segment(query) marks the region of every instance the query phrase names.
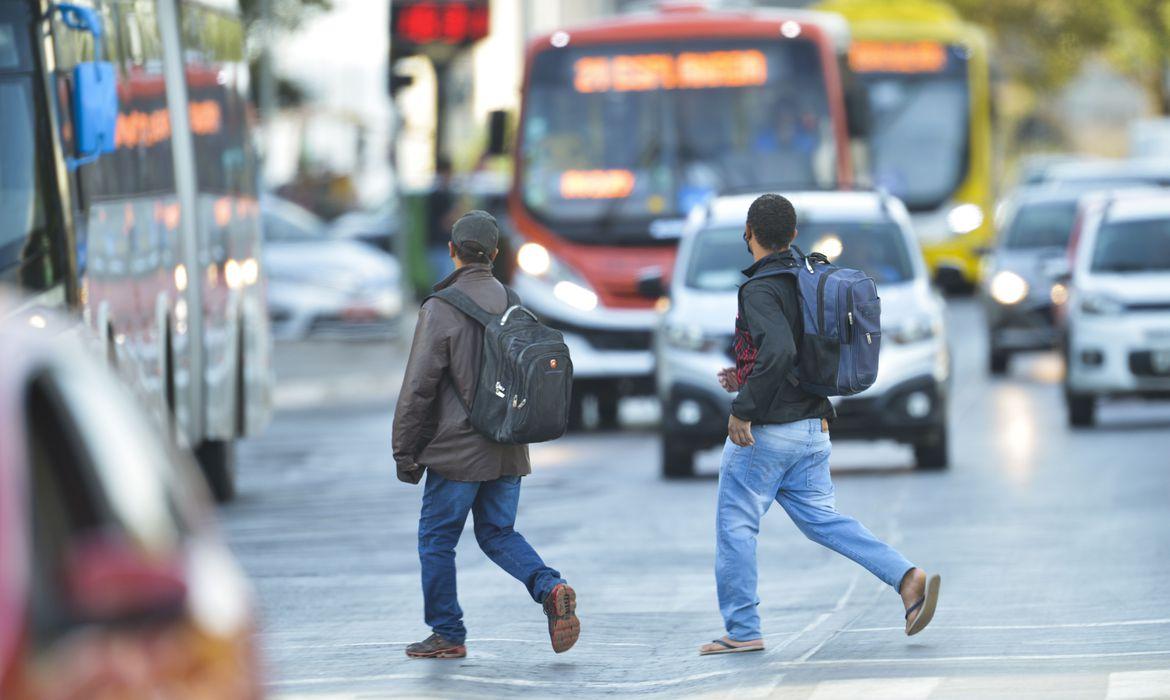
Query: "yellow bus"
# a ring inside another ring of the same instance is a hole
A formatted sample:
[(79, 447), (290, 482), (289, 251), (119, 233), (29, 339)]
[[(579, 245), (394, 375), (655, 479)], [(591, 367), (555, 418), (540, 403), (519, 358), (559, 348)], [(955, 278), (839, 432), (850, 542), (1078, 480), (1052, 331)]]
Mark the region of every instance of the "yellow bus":
[(926, 258), (941, 286), (952, 289), (970, 288), (978, 279), (979, 252), (992, 237), (993, 209), (991, 110), (988, 46), (986, 35), (976, 26), (962, 21), (950, 6), (930, 0), (826, 0), (818, 8), (843, 15), (850, 24), (852, 39), (848, 60), (853, 73), (868, 92), (871, 130), (867, 169), (874, 184), (901, 198), (910, 210)]

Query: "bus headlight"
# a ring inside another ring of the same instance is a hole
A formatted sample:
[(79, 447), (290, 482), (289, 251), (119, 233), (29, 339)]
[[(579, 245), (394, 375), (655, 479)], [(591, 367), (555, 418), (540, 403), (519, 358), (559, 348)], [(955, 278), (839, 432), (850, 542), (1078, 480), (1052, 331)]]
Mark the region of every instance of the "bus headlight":
[(521, 272), (552, 286), (552, 295), (563, 303), (579, 311), (593, 311), (599, 304), (599, 297), (586, 281), (565, 264), (556, 259), (544, 246), (538, 243), (529, 242), (522, 245), (517, 252), (517, 265)]
[(1003, 305), (1014, 305), (1024, 300), (1028, 293), (1028, 283), (1019, 275), (1010, 271), (1001, 271), (993, 277), (990, 286), (990, 295), (997, 302)]
[(551, 267), (551, 255), (545, 247), (537, 243), (530, 242), (522, 245), (517, 252), (517, 265), (525, 272), (533, 276), (539, 277), (547, 273)]
[(966, 203), (955, 206), (947, 214), (946, 219), (948, 227), (953, 234), (966, 234), (976, 230), (981, 227), (984, 221), (984, 212), (978, 204)]

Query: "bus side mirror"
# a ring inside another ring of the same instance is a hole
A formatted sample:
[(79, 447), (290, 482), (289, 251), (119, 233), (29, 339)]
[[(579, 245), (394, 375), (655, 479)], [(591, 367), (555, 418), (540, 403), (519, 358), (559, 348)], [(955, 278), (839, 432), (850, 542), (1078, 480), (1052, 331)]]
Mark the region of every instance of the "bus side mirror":
[(114, 151), (118, 110), (117, 82), (113, 62), (101, 61), (104, 30), (100, 15), (92, 8), (70, 3), (57, 3), (52, 8), (59, 14), (64, 25), (72, 30), (89, 33), (93, 36), (95, 61), (77, 63), (72, 72), (72, 96), (74, 141), (76, 145), (76, 158), (68, 161), (70, 169), (96, 161), (100, 156)]
[(76, 65), (73, 72), (73, 95), (75, 140), (79, 164), (95, 160), (102, 155), (114, 152), (116, 127), (118, 112), (118, 98), (113, 64), (108, 62), (89, 62)]
[(847, 85), (845, 96), (846, 117), (847, 127), (851, 138), (865, 138), (871, 134), (872, 120), (868, 93), (863, 85), (852, 79)]
[(507, 155), (508, 112), (504, 110), (493, 110), (488, 115), (488, 139), (487, 154), (493, 156), (500, 156)]

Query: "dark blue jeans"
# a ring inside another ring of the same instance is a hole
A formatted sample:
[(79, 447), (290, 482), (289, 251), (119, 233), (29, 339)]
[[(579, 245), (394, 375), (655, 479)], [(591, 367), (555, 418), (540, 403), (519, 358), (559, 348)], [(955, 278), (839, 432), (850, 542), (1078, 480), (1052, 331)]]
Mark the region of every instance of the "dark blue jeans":
[(473, 513), (475, 537), (483, 552), (495, 563), (526, 586), (533, 599), (540, 604), (557, 584), (564, 582), (557, 571), (548, 567), (522, 536), (514, 530), (520, 491), (520, 476), (505, 476), (488, 482), (464, 482), (448, 480), (428, 470), (423, 498), (419, 526), (419, 545), (426, 624), (451, 643), (463, 644), (466, 636), (461, 609), (457, 601), (455, 551), (469, 511)]

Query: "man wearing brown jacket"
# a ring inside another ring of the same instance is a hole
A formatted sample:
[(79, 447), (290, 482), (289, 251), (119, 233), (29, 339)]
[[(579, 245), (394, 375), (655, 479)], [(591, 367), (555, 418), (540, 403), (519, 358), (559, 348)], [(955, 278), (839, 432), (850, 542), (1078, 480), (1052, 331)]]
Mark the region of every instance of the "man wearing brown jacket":
[[(533, 599), (544, 606), (553, 650), (560, 654), (573, 646), (579, 635), (575, 593), (554, 569), (550, 568), (514, 528), (522, 477), (531, 473), (527, 446), (494, 443), (471, 427), (467, 407), (472, 404), (481, 365), (483, 330), (480, 324), (440, 299), (430, 298), (422, 305), (394, 418), (393, 448), (399, 479), (416, 485), (427, 474), (419, 525), (419, 547), (426, 622), (434, 634), (407, 647), (406, 655), (417, 658), (461, 658), (466, 656), (466, 631), (456, 593), (455, 549), (469, 512), (473, 513), (475, 538), (487, 557), (525, 585)], [(456, 287), (490, 313), (502, 314), (508, 305), (508, 291), (492, 276), (492, 264), (498, 252), (498, 227), (493, 217), (483, 211), (471, 211), (453, 225), (449, 252), (457, 269), (434, 288)]]

